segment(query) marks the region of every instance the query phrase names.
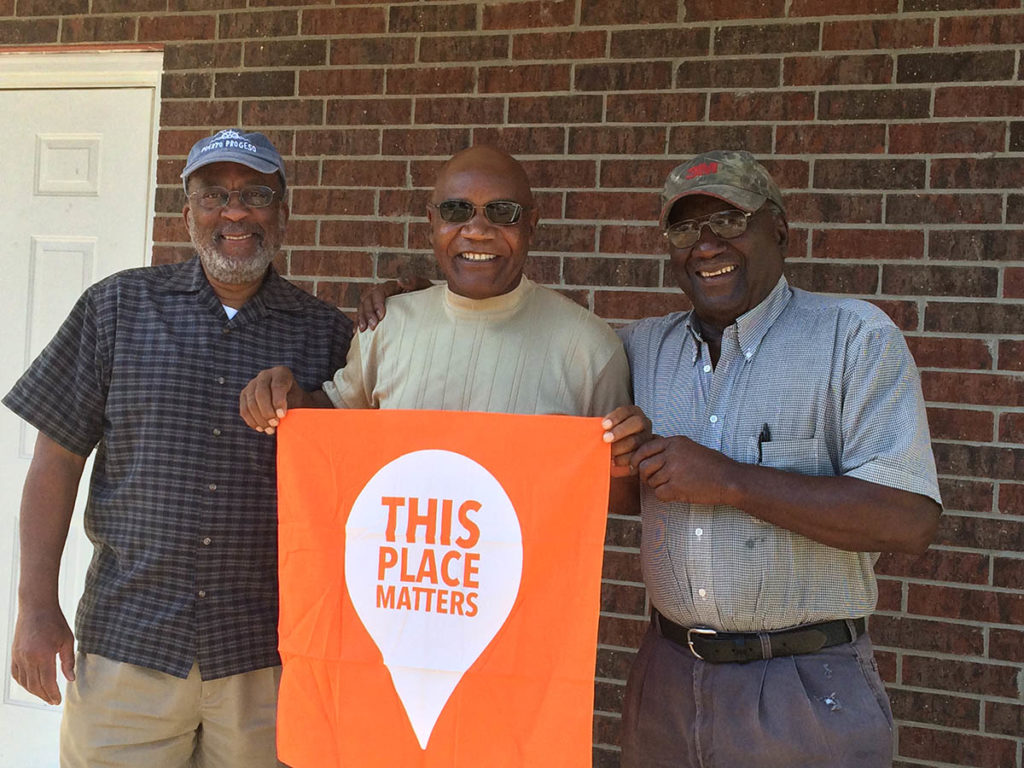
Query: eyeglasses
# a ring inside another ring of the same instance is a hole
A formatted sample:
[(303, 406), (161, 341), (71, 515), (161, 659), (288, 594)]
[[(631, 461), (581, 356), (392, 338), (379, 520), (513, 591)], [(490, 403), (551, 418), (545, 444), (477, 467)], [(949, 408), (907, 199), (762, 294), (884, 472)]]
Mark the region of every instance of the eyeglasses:
[(688, 248), (694, 245), (700, 238), (703, 227), (707, 225), (716, 236), (726, 239), (730, 239), (740, 236), (746, 231), (749, 218), (756, 212), (746, 212), (734, 209), (714, 213), (698, 219), (689, 219), (675, 223), (666, 230), (664, 234), (674, 248)]
[(244, 187), (239, 190), (230, 190), (217, 186), (206, 187), (195, 191), (188, 194), (189, 200), (205, 210), (214, 210), (227, 206), (231, 200), (231, 196), (237, 194), (241, 203), (245, 206), (251, 208), (262, 208), (270, 206), (278, 192), (268, 186), (258, 185)]
[(448, 223), (462, 224), (470, 221), (481, 207), (488, 221), (495, 225), (506, 226), (517, 224), (523, 211), (527, 207), (513, 201), (499, 200), (489, 202), (482, 206), (477, 206), (466, 200), (450, 199), (437, 204), (428, 204), (433, 208), (437, 210), (442, 220)]

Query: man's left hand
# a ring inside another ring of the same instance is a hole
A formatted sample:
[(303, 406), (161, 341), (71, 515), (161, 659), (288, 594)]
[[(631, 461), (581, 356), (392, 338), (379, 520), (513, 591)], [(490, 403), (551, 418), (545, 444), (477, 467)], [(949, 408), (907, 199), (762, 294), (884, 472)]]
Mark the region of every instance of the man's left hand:
[(622, 477), (636, 474), (636, 465), (632, 458), (636, 449), (652, 438), (652, 426), (650, 421), (639, 407), (634, 404), (617, 408), (603, 418), (602, 426), (605, 430), (604, 441), (611, 443), (612, 468), (611, 477)]

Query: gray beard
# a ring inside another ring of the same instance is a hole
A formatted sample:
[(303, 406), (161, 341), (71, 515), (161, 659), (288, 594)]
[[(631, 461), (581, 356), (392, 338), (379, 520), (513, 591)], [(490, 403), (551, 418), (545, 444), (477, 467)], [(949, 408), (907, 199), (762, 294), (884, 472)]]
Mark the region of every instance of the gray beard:
[[(222, 283), (233, 285), (242, 285), (251, 283), (263, 276), (278, 250), (276, 247), (267, 247), (266, 239), (261, 243), (253, 258), (238, 260), (223, 256), (211, 241), (199, 242), (191, 219), (188, 227), (190, 237), (208, 276)], [(278, 234), (283, 235), (283, 227)]]

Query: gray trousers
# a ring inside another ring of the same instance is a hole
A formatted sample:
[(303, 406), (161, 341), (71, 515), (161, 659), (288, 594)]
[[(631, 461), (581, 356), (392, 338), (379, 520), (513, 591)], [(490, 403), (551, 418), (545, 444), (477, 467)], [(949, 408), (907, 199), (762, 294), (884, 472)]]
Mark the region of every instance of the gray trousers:
[(892, 715), (868, 637), (808, 654), (740, 664), (713, 664), (698, 660), (686, 649), (665, 638), (652, 626), (646, 635), (629, 676), (623, 709), (622, 768), (889, 768), (892, 763)]

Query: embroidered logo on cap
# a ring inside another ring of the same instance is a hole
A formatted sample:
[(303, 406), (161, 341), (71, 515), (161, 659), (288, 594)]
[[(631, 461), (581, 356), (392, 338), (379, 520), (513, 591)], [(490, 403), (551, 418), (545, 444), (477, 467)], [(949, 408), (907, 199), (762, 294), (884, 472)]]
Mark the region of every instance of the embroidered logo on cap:
[(718, 162), (707, 162), (696, 165), (687, 171), (685, 179), (690, 180), (703, 176), (718, 173)]

